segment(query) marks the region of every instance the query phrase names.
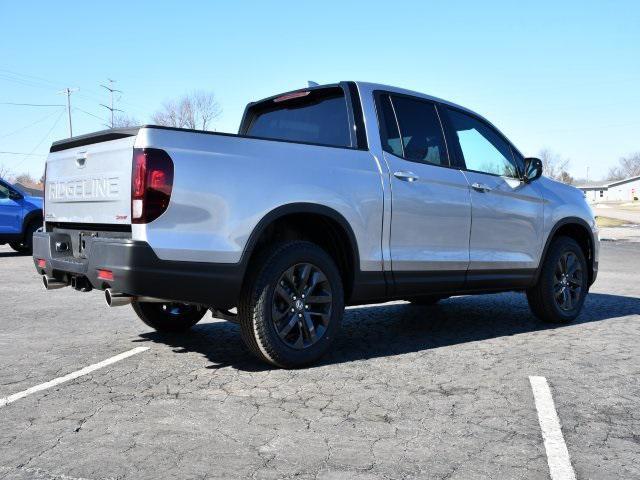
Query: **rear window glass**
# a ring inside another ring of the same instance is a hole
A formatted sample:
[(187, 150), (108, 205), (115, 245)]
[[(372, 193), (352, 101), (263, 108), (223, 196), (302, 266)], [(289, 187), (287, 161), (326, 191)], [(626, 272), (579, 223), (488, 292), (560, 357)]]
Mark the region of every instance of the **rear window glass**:
[(351, 147), (351, 141), (349, 127), (349, 120), (346, 101), (343, 90), (339, 88), (313, 90), (302, 96), (291, 98), (284, 96), (256, 105), (252, 120), (246, 133), (250, 136), (298, 142), (303, 142), (342, 147)]

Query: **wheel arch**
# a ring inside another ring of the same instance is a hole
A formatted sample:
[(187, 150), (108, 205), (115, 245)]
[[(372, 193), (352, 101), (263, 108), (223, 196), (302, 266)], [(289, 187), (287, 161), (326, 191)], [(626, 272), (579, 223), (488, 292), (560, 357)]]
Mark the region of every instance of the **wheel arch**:
[(354, 232), (346, 218), (336, 210), (328, 206), (310, 203), (292, 203), (280, 206), (270, 211), (260, 220), (247, 241), (241, 257), (241, 263), (245, 272), (258, 253), (272, 241), (294, 239), (305, 239), (310, 240), (324, 248), (332, 256), (340, 271), (345, 289), (345, 299), (349, 298), (353, 290), (356, 277), (360, 269), (359, 264), (360, 256), (357, 242)]
[(23, 219), (22, 224), (22, 234), (24, 235), (29, 225), (35, 222), (42, 224), (43, 222), (43, 211), (40, 209), (30, 211)]
[(580, 246), (583, 251), (587, 262), (589, 277), (589, 284), (592, 284), (594, 280), (594, 248), (595, 240), (591, 229), (587, 222), (583, 219), (578, 217), (568, 217), (562, 219), (555, 224), (548, 236), (540, 258), (540, 263), (536, 272), (535, 279), (535, 283), (537, 283), (545, 259), (551, 244), (555, 239), (561, 236), (566, 236), (575, 240)]

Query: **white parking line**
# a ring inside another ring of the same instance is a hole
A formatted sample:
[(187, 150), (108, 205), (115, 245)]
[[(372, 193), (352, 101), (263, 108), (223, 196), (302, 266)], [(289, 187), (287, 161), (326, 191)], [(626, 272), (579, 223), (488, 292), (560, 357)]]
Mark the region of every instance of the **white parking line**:
[(95, 364), (83, 368), (79, 370), (66, 375), (35, 386), (21, 392), (19, 392), (4, 398), (0, 398), (0, 408), (27, 396), (77, 378), (122, 360), (139, 353), (146, 351), (150, 347), (137, 347), (133, 349), (117, 355)]
[(575, 480), (576, 478), (562, 433), (559, 420), (549, 386), (545, 377), (535, 376), (530, 376), (529, 378), (534, 397), (536, 407), (545, 447), (550, 474), (552, 480)]

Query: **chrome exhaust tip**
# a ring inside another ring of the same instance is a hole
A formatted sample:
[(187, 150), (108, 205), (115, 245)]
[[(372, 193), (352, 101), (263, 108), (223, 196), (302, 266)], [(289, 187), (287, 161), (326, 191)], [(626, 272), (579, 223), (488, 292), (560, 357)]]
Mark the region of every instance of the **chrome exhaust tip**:
[(131, 304), (134, 299), (133, 296), (113, 291), (109, 288), (105, 290), (105, 298), (106, 304), (110, 307), (114, 307), (123, 306)]
[(67, 282), (63, 282), (58, 280), (53, 277), (49, 277), (45, 275), (42, 275), (42, 279), (45, 289), (50, 290), (58, 289), (63, 288), (68, 286)]

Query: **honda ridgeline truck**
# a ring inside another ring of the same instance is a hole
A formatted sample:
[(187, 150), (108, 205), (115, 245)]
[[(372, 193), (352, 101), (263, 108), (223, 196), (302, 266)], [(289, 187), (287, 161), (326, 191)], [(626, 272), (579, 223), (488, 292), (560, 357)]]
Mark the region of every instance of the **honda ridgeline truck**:
[(401, 299), (420, 305), (432, 304), (453, 295), (513, 291), (525, 292), (533, 314), (547, 322), (569, 322), (579, 314), (598, 269), (598, 235), (593, 216), (580, 191), (542, 176), (541, 160), (525, 157), (487, 120), (466, 108), (419, 93), (371, 83), (344, 82), (294, 91), (248, 104), (237, 135), (150, 125), (137, 128), (109, 130), (53, 143), (47, 160), (44, 231), (35, 233), (33, 260), (47, 290), (70, 286), (78, 291), (103, 290), (108, 306), (130, 305), (143, 322), (160, 332), (178, 332), (192, 327), (209, 311), (219, 318), (238, 322), (245, 345), (258, 357), (279, 367), (298, 367), (318, 360), (329, 349), (339, 332), (345, 306)]

